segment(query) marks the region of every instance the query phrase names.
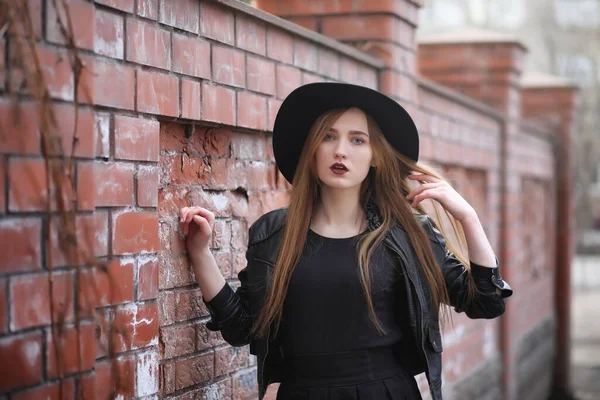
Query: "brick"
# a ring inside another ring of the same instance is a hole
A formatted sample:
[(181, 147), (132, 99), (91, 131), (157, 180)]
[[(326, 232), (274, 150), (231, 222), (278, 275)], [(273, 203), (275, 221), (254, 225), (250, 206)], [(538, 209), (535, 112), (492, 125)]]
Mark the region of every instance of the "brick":
[(316, 46), (310, 42), (296, 38), (294, 52), (294, 65), (300, 68), (311, 71), (316, 71), (318, 64), (318, 50)]
[(196, 350), (201, 351), (218, 346), (222, 345), (226, 343), (219, 331), (211, 331), (207, 329), (205, 324), (197, 324), (196, 327), (197, 334), (196, 339)]
[(136, 396), (140, 398), (156, 394), (159, 390), (159, 364), (160, 362), (158, 354), (155, 348), (148, 352), (140, 354), (138, 354), (136, 362)]
[(392, 41), (397, 38), (394, 37), (395, 29), (395, 17), (387, 15), (346, 15), (342, 16), (336, 15), (323, 17), (321, 21), (323, 34), (337, 40), (362, 40), (369, 39), (388, 40)]
[(327, 82), (327, 79), (317, 75), (305, 72), (302, 72), (302, 85), (310, 83), (319, 82)]
[(211, 247), (216, 249), (227, 250), (230, 248), (231, 238), (231, 222), (222, 220), (215, 220), (214, 222)]
[(277, 65), (277, 97), (283, 99), (290, 93), (295, 89), (301, 85), (301, 71), (296, 68), (288, 66), (282, 65)]
[(43, 385), (45, 386), (38, 387), (15, 394), (13, 394), (11, 398), (15, 400), (32, 400), (47, 399), (66, 400), (75, 398), (75, 389), (74, 380), (70, 379), (71, 380), (64, 380), (58, 383)]
[(175, 33), (173, 35), (173, 71), (179, 73), (207, 79), (211, 79), (210, 47), (209, 43), (196, 37), (190, 37)]
[(169, 316), (172, 322), (179, 322), (199, 318), (208, 315), (208, 311), (202, 300), (201, 293), (197, 288), (192, 290), (185, 290), (179, 291), (168, 296), (168, 300), (166, 304), (172, 306), (173, 313)]
[(128, 18), (127, 23), (127, 34), (126, 59), (133, 62), (165, 69), (170, 69), (171, 65), (171, 53), (170, 32), (161, 29), (149, 24)]
[(113, 214), (113, 238), (112, 243), (113, 253), (118, 255), (127, 254), (135, 254), (143, 252), (155, 252), (159, 250), (158, 227), (158, 214), (151, 212), (126, 212), (116, 215)]
[(81, 307), (80, 312), (87, 316), (92, 315), (96, 307), (102, 307), (130, 302), (134, 300), (134, 266), (133, 261), (119, 260), (114, 260), (101, 267), (95, 267), (80, 274), (79, 290), (78, 294)]
[[(33, 32), (35, 39), (42, 39), (42, 28), (44, 25), (42, 22), (42, 0), (31, 0), (26, 2), (19, 4), (19, 8), (20, 7), (26, 6), (31, 20), (31, 25), (33, 29)], [(10, 35), (27, 36), (22, 28), (21, 24), (11, 24), (9, 31)]]
[(235, 37), (234, 31), (235, 27), (234, 22), (234, 15), (231, 10), (213, 2), (201, 2), (201, 11), (200, 32), (201, 36), (204, 36), (233, 46)]
[[(71, 266), (85, 264), (93, 262), (96, 256), (102, 256), (107, 254), (107, 245), (106, 241), (108, 228), (105, 213), (79, 215), (75, 222), (75, 232), (65, 229), (58, 217), (53, 219), (49, 223), (51, 252), (47, 254), (48, 260), (52, 262), (53, 266)], [(78, 251), (74, 251), (76, 245)]]
[(240, 14), (236, 19), (236, 47), (254, 53), (262, 55), (266, 55), (266, 29), (264, 25), (255, 20)]
[(0, 279), (0, 334), (5, 333), (8, 329), (8, 297), (6, 281), (5, 279)]
[(102, 55), (119, 59), (123, 59), (124, 55), (124, 20), (122, 16), (118, 14), (98, 9), (95, 16), (96, 18), (95, 24), (96, 24), (94, 48), (95, 53)]
[(95, 201), (96, 186), (97, 182), (94, 163), (90, 162), (81, 162), (77, 164), (77, 209), (80, 211), (94, 211), (96, 206)]
[(209, 353), (202, 355), (194, 356), (188, 359), (180, 360), (175, 363), (175, 375), (176, 379), (175, 386), (175, 390), (178, 390), (208, 381), (214, 377), (214, 367), (215, 357), (213, 353)]
[(196, 333), (195, 324), (189, 324), (187, 325), (175, 325), (161, 328), (161, 344), (163, 348), (164, 359), (168, 359), (193, 353), (196, 349)]
[(261, 96), (244, 92), (238, 92), (238, 99), (237, 112), (238, 110), (237, 122), (238, 126), (246, 127), (252, 129), (263, 130), (267, 130), (267, 99)]
[[(159, 256), (159, 263), (158, 284), (160, 290), (169, 289), (190, 285), (194, 282), (194, 278), (187, 255), (183, 255), (181, 256), (173, 256), (167, 257), (163, 256)], [(161, 317), (161, 323), (166, 323), (166, 321)], [(179, 207), (175, 211), (173, 214), (178, 214)]]
[(227, 279), (232, 276), (232, 255), (227, 252), (218, 252), (213, 254), (218, 268), (222, 275)]
[(275, 80), (275, 64), (272, 62), (261, 58), (248, 55), (247, 58), (247, 74), (246, 83), (248, 90), (255, 91), (270, 95), (275, 95), (276, 91)]
[[(51, 320), (50, 310), (49, 273), (40, 274), (21, 276), (12, 278), (10, 282), (10, 298), (11, 316), (10, 327), (12, 331), (50, 324)], [(54, 273), (52, 277), (54, 294), (53, 299), (54, 314), (53, 318), (54, 322), (72, 320), (74, 315), (73, 307), (74, 301), (73, 285), (74, 281), (72, 273)]]
[(181, 118), (200, 120), (201, 118), (201, 83), (185, 79), (181, 79)]
[(8, 166), (9, 202), (9, 211), (31, 211), (42, 210), (46, 208), (47, 195), (46, 174), (46, 168), (44, 162), (38, 159), (33, 160), (23, 159), (11, 159)]
[(96, 374), (82, 379), (82, 398), (89, 399), (99, 399), (106, 400), (120, 398), (133, 398), (135, 389), (135, 371), (136, 365), (135, 358), (131, 356), (116, 358), (101, 361), (95, 364), (95, 368)]
[(287, 19), (295, 24), (303, 27), (310, 30), (316, 31), (320, 30), (318, 28), (319, 24), (317, 18), (313, 17), (304, 16), (301, 16), (297, 17), (289, 17), (285, 19)]
[[(197, 395), (199, 399), (207, 399), (211, 396), (215, 396), (219, 399), (229, 399), (233, 395), (237, 394), (233, 393), (231, 381), (228, 377), (224, 379), (213, 383), (209, 385), (203, 387), (198, 390)], [(258, 396), (256, 392), (254, 397)], [(264, 400), (268, 400), (266, 396)]]
[(264, 139), (265, 135), (253, 133), (249, 133), (235, 132), (231, 138), (231, 157), (240, 160), (263, 160), (266, 156), (266, 147)]
[(266, 163), (262, 161), (251, 161), (247, 168), (248, 178), (247, 185), (249, 189), (254, 190), (268, 190), (275, 187), (275, 173), (274, 164)]
[(4, 368), (3, 374), (0, 374), (0, 391), (6, 392), (14, 388), (32, 385), (41, 382), (42, 378), (42, 335), (38, 332), (34, 332), (23, 335), (3, 337), (0, 340), (0, 359), (5, 360), (11, 360), (10, 368)]
[(134, 69), (123, 65), (95, 60), (90, 67), (93, 76), (94, 98), (94, 104), (121, 109), (134, 110), (135, 84), (135, 74)]
[(212, 45), (212, 66), (213, 80), (216, 82), (232, 86), (243, 87), (245, 86), (245, 54), (242, 52), (234, 49), (216, 45)]
[(99, 157), (107, 159), (110, 155), (110, 123), (111, 115), (107, 113), (96, 113), (94, 122), (96, 131), (95, 135), (96, 139), (96, 157)]
[(215, 376), (221, 376), (233, 372), (238, 369), (247, 366), (247, 362), (249, 354), (247, 347), (226, 347), (226, 348), (215, 351)]
[(14, 109), (10, 102), (5, 100), (0, 100), (0, 128), (2, 132), (0, 135), (0, 153), (7, 153), (29, 154), (36, 155), (41, 153), (40, 142), (40, 137), (38, 121), (36, 117), (37, 108), (33, 103), (25, 102), (20, 102)]
[(51, 97), (62, 100), (70, 101), (74, 100), (74, 81), (73, 74), (69, 60), (69, 56), (66, 51), (47, 48), (37, 45), (36, 51), (40, 64), (52, 67), (42, 69), (44, 79)]
[(272, 59), (290, 64), (293, 62), (293, 43), (294, 41), (292, 36), (278, 29), (269, 27), (267, 31), (267, 56)]
[(158, 0), (137, 0), (137, 15), (146, 18), (157, 21), (158, 15)]
[(203, 83), (202, 86), (202, 116), (203, 120), (208, 121), (216, 122), (228, 125), (235, 125), (236, 115), (236, 100), (235, 91), (227, 88)]
[(180, 0), (175, 2), (167, 1), (160, 2), (160, 23), (175, 27), (179, 29), (195, 33), (199, 33), (200, 15), (200, 2), (193, 0)]
[(138, 287), (137, 300), (146, 300), (158, 298), (158, 274), (159, 266), (158, 259), (154, 258), (143, 258), (139, 260), (138, 283)]
[(159, 161), (160, 123), (154, 120), (145, 119), (122, 116), (115, 116), (114, 127), (115, 125), (115, 158), (141, 161)]
[(232, 375), (232, 388), (234, 395), (234, 400), (241, 400), (255, 396), (256, 396), (258, 390), (257, 381), (257, 372), (253, 370), (248, 372), (238, 373)]
[(169, 170), (168, 183), (172, 185), (185, 184), (190, 185), (208, 183), (210, 179), (210, 167), (204, 157), (191, 157), (186, 154), (163, 157), (163, 169)]
[(80, 0), (71, 0), (67, 2), (68, 16), (66, 10), (63, 6), (63, 2), (56, 2), (58, 8), (54, 8), (54, 2), (48, 2), (46, 18), (46, 37), (49, 42), (61, 44), (66, 44), (67, 42), (62, 33), (58, 21), (58, 16), (60, 16), (60, 21), (68, 31), (70, 22), (72, 29), (72, 33), (77, 47), (92, 50), (94, 49), (95, 13), (95, 9), (94, 5), (88, 2)]
[(247, 230), (248, 228), (243, 221), (237, 221), (233, 220), (232, 223), (232, 248), (235, 250), (246, 250), (247, 245), (248, 241), (247, 236)]
[(278, 111), (282, 103), (282, 101), (274, 99), (269, 98), (268, 101), (268, 128), (271, 132), (273, 130), (275, 119)]
[[(89, 323), (79, 324), (79, 331), (74, 327), (66, 328), (54, 341), (52, 332), (49, 332), (46, 342), (47, 354), (47, 372), (49, 378), (56, 378), (63, 374), (67, 375), (77, 372), (90, 370), (94, 367), (96, 351), (95, 344), (95, 329), (93, 324)], [(80, 350), (78, 355), (78, 346)]]
[(178, 80), (175, 76), (146, 71), (137, 70), (137, 110), (142, 112), (175, 117), (179, 117), (179, 84)]
[(115, 352), (122, 352), (141, 348), (158, 343), (158, 311), (156, 303), (150, 304), (137, 304), (131, 303), (116, 310), (113, 322), (113, 330), (111, 338), (111, 345)]
[(134, 5), (134, 0), (94, 0), (94, 2), (101, 4), (123, 11), (127, 13), (133, 13)]
[(158, 203), (159, 170), (157, 166), (144, 166), (140, 165), (138, 168), (137, 179), (138, 184), (137, 187), (138, 206), (143, 207), (156, 207)]
[(247, 264), (247, 259), (246, 261), (245, 253), (236, 253), (238, 254), (233, 254), (232, 266), (233, 270), (232, 272), (234, 276), (236, 276), (240, 273), (242, 269), (246, 268)]
[(328, 50), (324, 48), (319, 48), (318, 66), (318, 70), (319, 74), (337, 80), (339, 76), (339, 56), (334, 52)]
[[(63, 155), (68, 157), (72, 154), (77, 157), (95, 158), (95, 145), (96, 143), (93, 111), (89, 109), (79, 108), (76, 115), (76, 111), (74, 106), (70, 104), (57, 104), (53, 106), (53, 110), (57, 124), (50, 127), (47, 133), (52, 139), (53, 146), (47, 148), (49, 155)], [(74, 133), (78, 138), (76, 144), (75, 150), (73, 153), (73, 143)]]
[(96, 206), (101, 207), (129, 206), (133, 205), (134, 169), (134, 165), (130, 163), (118, 162), (96, 162), (95, 166), (96, 186), (95, 184)]
[(232, 133), (231, 129), (196, 126), (187, 143), (186, 150), (190, 155), (207, 155), (223, 157), (229, 157), (231, 143)]

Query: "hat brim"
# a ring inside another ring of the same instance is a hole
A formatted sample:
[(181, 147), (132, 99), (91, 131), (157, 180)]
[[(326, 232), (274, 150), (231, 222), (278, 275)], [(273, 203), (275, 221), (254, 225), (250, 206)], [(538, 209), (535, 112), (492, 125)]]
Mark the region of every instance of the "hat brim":
[(288, 182), (292, 183), (304, 143), (313, 124), (318, 117), (327, 110), (354, 107), (361, 109), (376, 121), (387, 141), (399, 152), (414, 161), (418, 161), (419, 151), (419, 137), (415, 123), (406, 110), (397, 102), (391, 98), (375, 90), (365, 87), (351, 84), (341, 83), (318, 82), (300, 86), (288, 95), (281, 105), (274, 123), (272, 142), (275, 160), (279, 169)]

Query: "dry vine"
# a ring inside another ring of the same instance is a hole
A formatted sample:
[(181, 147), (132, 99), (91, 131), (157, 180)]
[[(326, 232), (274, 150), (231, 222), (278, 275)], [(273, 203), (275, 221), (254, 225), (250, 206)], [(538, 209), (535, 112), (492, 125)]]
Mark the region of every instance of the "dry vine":
[[(34, 27), (30, 12), (32, 7), (27, 0), (0, 0), (0, 38), (5, 36), (11, 56), (7, 76), (11, 77), (15, 71), (22, 71), (24, 80), (17, 88), (9, 77), (6, 87), (6, 93), (11, 99), (11, 123), (18, 126), (22, 117), (19, 107), (22, 100), (34, 100), (42, 143), (42, 153), (46, 169), (46, 201), (44, 215), (48, 227), (42, 248), (47, 250), (47, 263), (49, 287), (48, 299), (50, 307), (52, 337), (59, 382), (59, 398), (63, 398), (65, 379), (64, 365), (65, 361), (60, 342), (66, 340), (65, 331), (66, 311), (56, 316), (55, 301), (57, 293), (55, 293), (51, 235), (52, 218), (58, 219), (58, 244), (69, 265), (76, 266), (76, 281), (81, 282), (82, 266), (89, 266), (103, 272), (108, 277), (111, 294), (119, 290), (108, 271), (106, 262), (97, 259), (91, 250), (83, 248), (78, 238), (77, 225), (77, 195), (75, 175), (75, 153), (80, 141), (78, 134), (78, 112), (80, 79), (84, 66), (77, 47), (67, 2), (63, 0), (52, 0), (52, 5), (56, 11), (56, 23), (66, 43), (68, 58), (73, 75), (73, 104), (75, 116), (71, 138), (71, 153), (65, 156), (62, 138), (53, 108), (53, 104), (38, 53)], [(80, 324), (82, 306), (79, 293), (75, 292), (74, 297), (78, 371), (82, 370), (82, 350)], [(83, 299), (84, 304), (100, 305), (103, 294), (92, 276), (93, 299)], [(112, 363), (112, 376), (117, 378), (115, 391), (125, 388), (116, 369), (116, 363)], [(128, 343), (127, 333), (121, 327), (112, 325), (112, 329)], [(114, 358), (109, 333), (108, 358)], [(86, 397), (80, 384), (76, 398)], [(0, 120), (0, 136), (7, 135)], [(32, 183), (36, 182), (33, 172), (29, 171)]]

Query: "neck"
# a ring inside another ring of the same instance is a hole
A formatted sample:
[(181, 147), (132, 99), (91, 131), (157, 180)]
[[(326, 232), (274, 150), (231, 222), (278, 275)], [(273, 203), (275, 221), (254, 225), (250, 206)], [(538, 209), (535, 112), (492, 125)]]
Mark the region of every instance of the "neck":
[(337, 230), (345, 230), (353, 232), (359, 230), (363, 224), (365, 216), (360, 203), (360, 188), (336, 189), (321, 186), (320, 200), (313, 214), (311, 227), (323, 230), (330, 230), (333, 226)]

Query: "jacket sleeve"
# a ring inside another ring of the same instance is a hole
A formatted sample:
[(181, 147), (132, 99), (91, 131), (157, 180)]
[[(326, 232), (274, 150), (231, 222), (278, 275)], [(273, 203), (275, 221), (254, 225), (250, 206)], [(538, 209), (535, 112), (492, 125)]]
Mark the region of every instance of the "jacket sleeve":
[(210, 314), (211, 319), (206, 324), (207, 329), (214, 331), (220, 331), (225, 341), (234, 346), (243, 346), (251, 342), (250, 331), (254, 321), (249, 305), (248, 296), (248, 267), (253, 260), (254, 247), (250, 246), (246, 252), (247, 267), (239, 272), (238, 277), (240, 285), (235, 292), (227, 281), (215, 297), (208, 302), (202, 299), (206, 306)]
[(428, 229), (431, 236), (435, 259), (441, 260), (440, 267), (445, 280), (449, 295), (450, 305), (458, 312), (465, 312), (468, 317), (473, 319), (482, 318), (491, 319), (504, 314), (506, 298), (511, 296), (513, 292), (512, 288), (501, 277), (497, 258), (495, 267), (487, 267), (470, 262), (471, 275), (477, 290), (475, 296), (469, 297), (468, 284), (469, 275), (466, 266), (452, 253), (446, 248), (446, 240), (442, 233), (434, 227), (432, 221), (428, 219)]

